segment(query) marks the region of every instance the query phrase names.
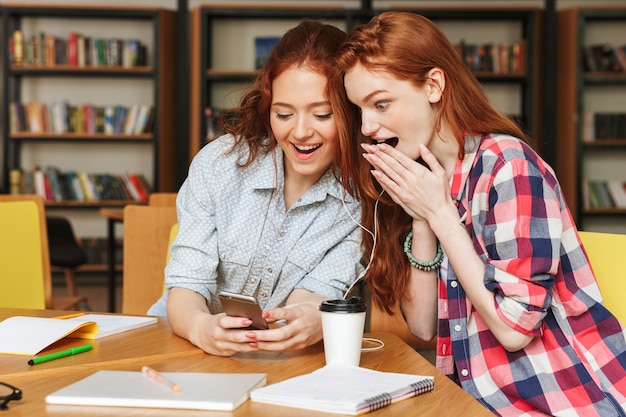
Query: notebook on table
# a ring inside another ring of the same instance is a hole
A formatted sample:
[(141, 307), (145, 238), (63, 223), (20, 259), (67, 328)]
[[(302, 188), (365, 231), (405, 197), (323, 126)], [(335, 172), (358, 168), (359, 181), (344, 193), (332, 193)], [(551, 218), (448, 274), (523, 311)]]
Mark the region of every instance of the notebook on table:
[(157, 323), (158, 319), (154, 317), (119, 315), (93, 314), (90, 313), (67, 319), (20, 316), (9, 317), (0, 323), (0, 353), (24, 355), (35, 355), (55, 342), (64, 338), (98, 339)]
[(248, 400), (251, 389), (266, 385), (266, 374), (220, 373), (162, 372), (161, 375), (180, 386), (180, 390), (176, 392), (149, 378), (141, 372), (132, 371), (100, 370), (47, 396), (46, 404), (80, 405), (159, 408), (232, 411)]
[(250, 395), (252, 400), (267, 403), (333, 413), (355, 415), (365, 413), (420, 394), (430, 391), (434, 388), (434, 377), (377, 371), (337, 362), (333, 362), (316, 371), (253, 390)]

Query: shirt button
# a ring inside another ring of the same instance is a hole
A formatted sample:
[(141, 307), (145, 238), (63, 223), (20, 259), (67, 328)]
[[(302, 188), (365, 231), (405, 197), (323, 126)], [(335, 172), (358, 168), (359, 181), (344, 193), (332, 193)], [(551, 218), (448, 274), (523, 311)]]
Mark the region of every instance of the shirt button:
[(268, 295), (266, 293), (262, 293), (261, 296), (263, 299), (267, 298)]
[(279, 232), (279, 236), (282, 237), (284, 237), (285, 233), (286, 232), (281, 232), (283, 231)]
[(452, 288), (457, 288), (458, 284), (457, 281), (451, 281), (450, 284)]
[(256, 279), (255, 278), (251, 278), (247, 281), (250, 283), (255, 283), (256, 281)]
[(462, 371), (461, 369), (461, 375), (465, 377), (469, 375), (469, 371), (467, 369), (463, 369)]
[(268, 245), (266, 245), (265, 248), (266, 250), (270, 250), (272, 248)]
[(444, 355), (445, 355), (447, 350), (447, 346), (446, 344), (442, 344), (441, 349), (441, 354)]
[(227, 259), (226, 258), (226, 255), (224, 254), (223, 254), (219, 257), (223, 260)]
[(266, 270), (270, 273), (274, 272), (273, 271), (273, 270), (271, 267)]
[(457, 324), (457, 325), (454, 326), (454, 330), (457, 332), (460, 332), (461, 330), (461, 326)]

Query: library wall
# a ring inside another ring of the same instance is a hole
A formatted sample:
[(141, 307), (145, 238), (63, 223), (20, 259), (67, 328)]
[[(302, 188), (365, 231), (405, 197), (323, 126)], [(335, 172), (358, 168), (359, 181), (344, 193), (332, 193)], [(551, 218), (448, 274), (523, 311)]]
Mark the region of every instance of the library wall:
[[(152, 102), (151, 89), (148, 81), (142, 80), (115, 81), (114, 88), (104, 79), (93, 81), (77, 79), (48, 84), (35, 79), (23, 86), (23, 101), (45, 101), (50, 97), (59, 97), (64, 82), (74, 83), (74, 87), (67, 90), (65, 98), (71, 102), (80, 103), (91, 102), (98, 105)], [(68, 28), (95, 36), (110, 36), (151, 38), (144, 33), (150, 29), (140, 25), (110, 25), (105, 21), (87, 24), (73, 21), (69, 24), (57, 23), (57, 27), (51, 27), (49, 23), (34, 19), (25, 23), (25, 31), (36, 33), (45, 22), (46, 31), (55, 31), (60, 36), (66, 36)], [(460, 0), (417, 1), (413, 0), (373, 0), (371, 4), (374, 9), (409, 6), (432, 7), (544, 7), (544, 0), (514, 0), (505, 2), (489, 0), (472, 1)], [(514, 38), (520, 29), (506, 23), (490, 25), (487, 31), (483, 25), (464, 21), (462, 27), (444, 22), (442, 28), (454, 43), (464, 38), (467, 42), (480, 43), (496, 39)], [(107, 158), (99, 160), (94, 164), (93, 160), (73, 161), (80, 169), (85, 164), (85, 169), (116, 171), (128, 166), (136, 166), (139, 172), (152, 172), (151, 159), (140, 157), (145, 148), (139, 145), (125, 148), (116, 153), (107, 152)], [(106, 236), (106, 221), (90, 210), (55, 210), (55, 214), (71, 216), (78, 236)], [(40, 153), (45, 152), (48, 163), (64, 166), (68, 156), (64, 150), (68, 144), (49, 144), (51, 145), (33, 147), (26, 145), (23, 150), (23, 165), (27, 166), (40, 159)], [(520, 114), (518, 92), (514, 86), (487, 86), (487, 93), (501, 110), (508, 114)], [(257, 5), (294, 6), (294, 0), (186, 0), (190, 10), (202, 5)], [(115, 0), (97, 1), (93, 0), (88, 2), (92, 6), (99, 4), (110, 6), (148, 6), (176, 10), (178, 6), (178, 0)], [(237, 45), (248, 44), (250, 49), (248, 56), (254, 57), (252, 36), (260, 35), (256, 26), (254, 34), (243, 25), (233, 25), (234, 31), (223, 28)], [(625, 6), (626, 0), (557, 0), (556, 9), (583, 6)], [(298, 6), (360, 8), (361, 0), (298, 0)], [(221, 99), (225, 106), (233, 105), (238, 99), (237, 90), (240, 86), (223, 84), (213, 94)], [(228, 43), (221, 42), (214, 46), (221, 66), (237, 68), (242, 64), (230, 61)], [(618, 162), (603, 160), (589, 162), (594, 172), (612, 171)], [(287, 29), (286, 22), (274, 23), (261, 28), (261, 34), (274, 35)], [(47, 4), (84, 5), (85, 0), (36, 0), (35, 4), (43, 6)], [(602, 100), (612, 104), (616, 100), (626, 100), (622, 94), (607, 100), (605, 95), (596, 97), (590, 95), (587, 100)], [(605, 27), (609, 32), (616, 31), (615, 39), (624, 39), (623, 28)], [(84, 151), (89, 154), (100, 153), (99, 145), (90, 144)], [(1, 1), (7, 4), (31, 4), (27, 0)], [(605, 33), (599, 33), (598, 38), (606, 39)], [(124, 231), (120, 227), (118, 235)]]

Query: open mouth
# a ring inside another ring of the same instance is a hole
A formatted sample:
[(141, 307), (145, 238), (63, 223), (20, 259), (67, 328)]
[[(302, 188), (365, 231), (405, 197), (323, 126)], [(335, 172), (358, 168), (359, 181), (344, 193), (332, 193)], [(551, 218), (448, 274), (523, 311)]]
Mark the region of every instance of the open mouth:
[(382, 141), (378, 141), (376, 140), (372, 142), (376, 145), (378, 145), (384, 143), (394, 148), (396, 147), (399, 141), (398, 137), (392, 137)]
[(297, 152), (304, 154), (308, 154), (312, 153), (323, 145), (320, 144), (314, 145), (305, 145), (307, 146), (299, 145), (295, 145), (296, 144), (293, 145)]

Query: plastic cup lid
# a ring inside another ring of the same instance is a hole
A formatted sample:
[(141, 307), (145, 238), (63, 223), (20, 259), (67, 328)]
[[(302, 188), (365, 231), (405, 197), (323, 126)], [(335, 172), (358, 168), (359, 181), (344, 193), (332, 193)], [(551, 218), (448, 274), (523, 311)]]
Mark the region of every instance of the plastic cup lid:
[(367, 306), (363, 301), (362, 297), (352, 297), (348, 299), (344, 299), (326, 300), (322, 301), (320, 305), (320, 311), (327, 312), (350, 313), (364, 312), (367, 310)]

